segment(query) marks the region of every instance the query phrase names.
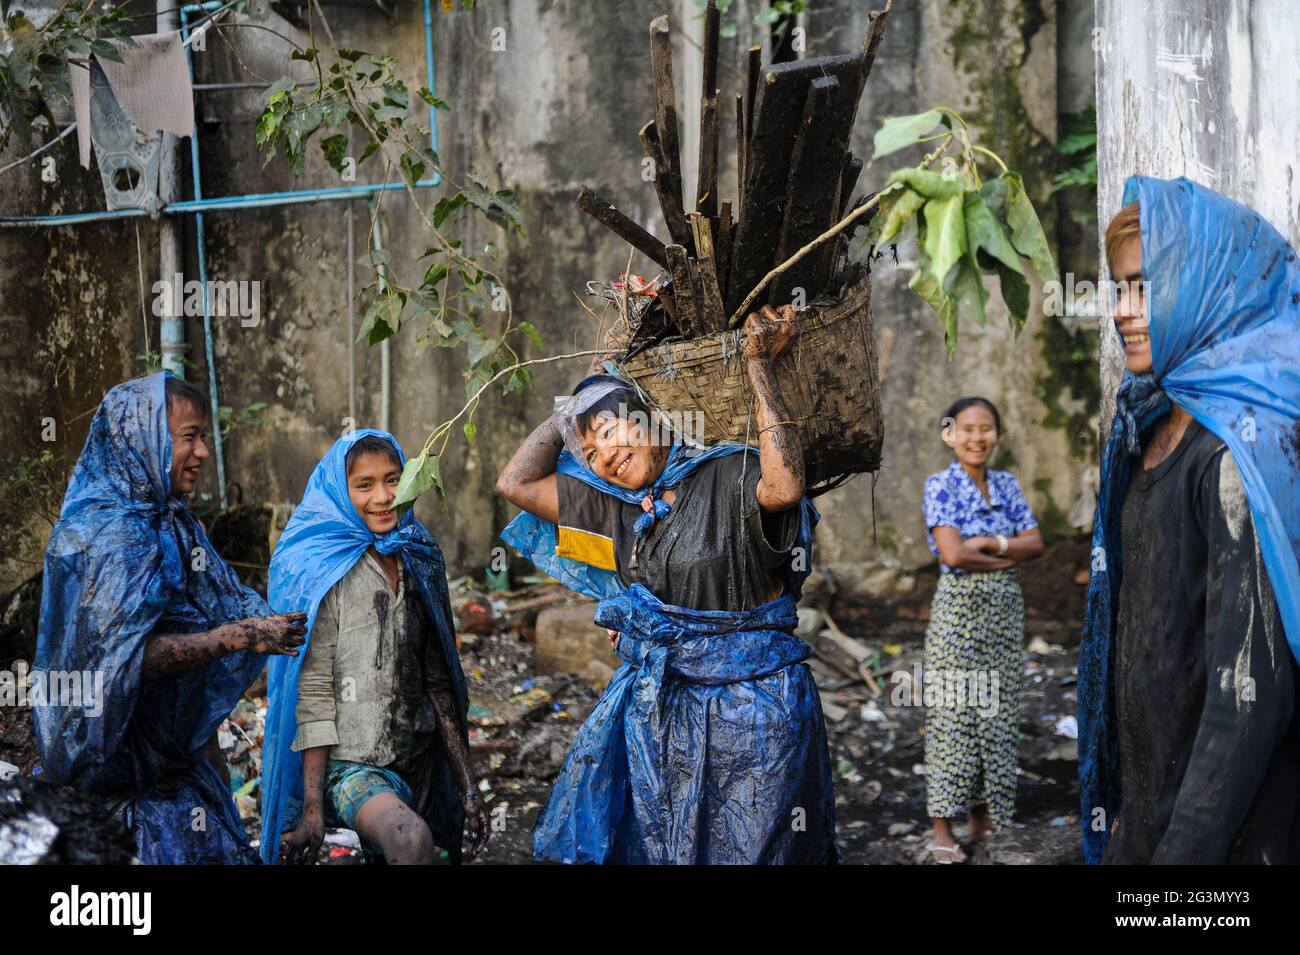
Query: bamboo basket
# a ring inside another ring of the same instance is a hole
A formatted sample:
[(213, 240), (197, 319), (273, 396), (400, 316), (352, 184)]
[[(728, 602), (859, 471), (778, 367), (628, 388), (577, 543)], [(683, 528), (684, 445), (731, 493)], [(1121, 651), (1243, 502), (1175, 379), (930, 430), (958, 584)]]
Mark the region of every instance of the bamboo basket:
[[(869, 273), (859, 267), (851, 276), (838, 300), (820, 298), (799, 314), (800, 334), (775, 365), (779, 393), (798, 425), (805, 454), (806, 483), (811, 495), (833, 488), (852, 474), (879, 470), (883, 437), (877, 358), (871, 314)], [(705, 444), (729, 441), (758, 445), (757, 425), (752, 415), (753, 399), (741, 350), (741, 330), (713, 333), (687, 340), (669, 340), (617, 363), (622, 373), (645, 391), (660, 409), (672, 415), (702, 413)]]

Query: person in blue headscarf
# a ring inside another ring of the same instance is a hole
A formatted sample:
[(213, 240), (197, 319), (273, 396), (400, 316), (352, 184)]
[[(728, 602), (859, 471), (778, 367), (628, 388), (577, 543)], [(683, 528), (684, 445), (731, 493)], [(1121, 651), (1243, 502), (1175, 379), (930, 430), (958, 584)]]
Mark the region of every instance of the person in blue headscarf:
[(315, 863), (327, 824), (357, 831), (369, 856), (382, 855), (389, 864), (430, 864), (440, 846), (458, 863), (467, 822), (472, 856), (489, 836), (488, 817), (471, 771), (468, 748), (467, 689), (457, 652), (443, 558), (436, 541), (410, 510), (393, 507), (406, 458), (391, 434), (366, 428), (338, 439), (312, 473), (302, 500), (278, 542), (270, 565), (270, 602), (274, 608), (307, 613), (309, 636), (304, 656), (275, 662), (268, 672), (269, 704), (264, 749), (262, 859), (275, 864), (283, 843), (286, 863)]
[(1085, 635), (1079, 662), (1080, 781), (1085, 856), (1090, 863), (1279, 863), (1300, 861), (1300, 717), (1296, 705), (1300, 628), (1300, 278), (1295, 249), (1257, 213), (1186, 178), (1168, 181), (1134, 176), (1126, 184), (1123, 209), (1106, 230), (1106, 252), (1119, 292), (1115, 316), (1127, 363), (1102, 464)]
[(801, 438), (774, 385), (773, 363), (797, 332), (793, 310), (766, 308), (747, 319), (744, 352), (756, 408), (757, 452), (737, 444), (700, 448), (663, 431), (664, 420), (628, 382), (611, 375), (589, 376), (521, 446), (498, 480), (498, 490), (524, 511), (501, 535), (540, 568), (579, 592), (600, 600), (594, 621), (609, 630), (616, 652), (625, 661), (579, 730), (534, 832), (534, 858), (555, 863), (838, 863), (828, 746), (817, 687), (805, 663), (810, 648), (794, 634), (797, 598), (811, 563), (811, 536), (816, 513), (805, 497)]
[[(304, 639), (303, 614), (273, 615), (261, 597), (243, 585), (216, 552), (185, 502), (206, 462), (210, 404), (200, 389), (164, 373), (122, 383), (108, 392), (94, 416), (46, 552), (35, 671), (43, 684), (69, 686), (67, 676), (81, 673), (82, 699), (66, 699), (50, 693), (34, 707), (36, 738), (46, 776), (104, 798), (134, 831), (137, 856), (145, 863), (257, 863), (232, 797), (215, 734), (242, 694), (260, 674), (267, 654), (294, 656)], [(87, 683), (97, 689), (93, 699), (85, 697)]]

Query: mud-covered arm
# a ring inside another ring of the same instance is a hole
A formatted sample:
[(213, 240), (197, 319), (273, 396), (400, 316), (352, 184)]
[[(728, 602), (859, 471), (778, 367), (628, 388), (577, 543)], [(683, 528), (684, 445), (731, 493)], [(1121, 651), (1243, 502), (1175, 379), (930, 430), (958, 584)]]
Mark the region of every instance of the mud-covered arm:
[(549, 417), (534, 430), (515, 453), (498, 479), (497, 490), (513, 504), (541, 519), (554, 523), (559, 522), (559, 511), (555, 472), (559, 455), (563, 447), (563, 438)]
[(461, 793), (470, 839), (468, 853), (472, 857), (482, 848), (490, 830), (489, 817), (480, 795), (474, 775), (465, 732), (460, 723), (453, 693), (450, 671), (440, 644), (434, 639), (430, 639), (425, 661), (425, 689), (434, 707), (443, 746)]
[(1242, 479), (1229, 451), (1223, 450), (1199, 482), (1197, 512), (1208, 543), (1208, 577), (1205, 607), (1205, 701), (1191, 756), (1176, 799), (1170, 823), (1153, 856), (1153, 863), (1223, 864), (1257, 793), (1282, 734), (1287, 731), (1295, 703), (1292, 661), (1273, 592), (1261, 554)]
[(747, 372), (755, 400), (755, 419), (758, 430), (761, 475), (757, 489), (758, 504), (765, 512), (780, 512), (796, 506), (804, 496), (805, 474), (802, 443), (797, 425), (777, 387), (774, 366), (778, 357), (797, 334), (798, 327), (793, 308), (788, 305), (779, 310), (766, 306), (748, 317), (744, 327), (746, 335), (745, 350)]
[(174, 677), (201, 669), (214, 660), (243, 651), (280, 655), (296, 656), (305, 638), (305, 614), (293, 613), (246, 619), (221, 625), (210, 631), (184, 634), (155, 634), (147, 641), (141, 671), (144, 679), (153, 680)]

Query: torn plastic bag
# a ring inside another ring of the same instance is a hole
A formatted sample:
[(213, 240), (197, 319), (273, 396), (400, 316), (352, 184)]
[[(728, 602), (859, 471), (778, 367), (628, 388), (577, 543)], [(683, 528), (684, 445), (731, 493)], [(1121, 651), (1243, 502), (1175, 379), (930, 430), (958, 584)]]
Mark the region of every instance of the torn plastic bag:
[[(310, 630), (322, 600), (372, 545), (381, 553), (399, 555), (410, 580), (414, 581), (444, 654), (450, 673), (460, 728), (468, 745), (467, 688), (456, 647), (444, 560), (436, 540), (407, 507), (394, 530), (378, 537), (369, 529), (349, 499), (345, 456), (357, 441), (371, 435), (392, 443), (403, 466), (407, 460), (400, 446), (388, 432), (363, 428), (338, 439), (313, 470), (302, 499), (276, 545), (269, 571), (269, 603), (278, 613), (307, 612), (308, 640), (297, 657), (275, 657), (268, 666), (268, 708), (263, 753), (261, 858), (270, 865), (278, 862), (281, 837), (298, 825), (303, 800), (302, 753), (290, 750), (297, 728), (298, 676), (310, 642)], [(429, 777), (412, 786), (418, 810), (430, 827), (436, 845), (447, 850), (453, 862), (460, 860), (464, 821), (463, 804), (451, 766), (438, 745)]]
[(247, 651), (229, 655), (179, 677), (145, 681), (141, 675), (145, 646), (152, 633), (202, 633), (225, 623), (271, 613), (265, 601), (242, 583), (214, 550), (203, 529), (181, 498), (172, 496), (169, 478), (171, 447), (163, 373), (119, 384), (106, 395), (94, 416), (46, 553), (35, 678), (68, 686), (68, 674), (81, 673), (82, 699), (46, 699), (34, 706), (35, 734), (46, 774), (88, 792), (113, 797), (136, 837), (138, 858), (147, 863), (256, 863), (228, 787), (205, 757), (208, 744), (241, 695), (261, 672), (265, 657)]
[(1300, 265), (1293, 247), (1258, 212), (1187, 179), (1163, 180), (1133, 175), (1125, 184), (1123, 203), (1139, 202), (1142, 262), (1153, 365), (1151, 375), (1124, 373), (1102, 462), (1100, 490), (1092, 540), (1092, 568), (1084, 639), (1080, 647), (1078, 708), (1081, 823), (1086, 861), (1099, 863), (1109, 840), (1109, 823), (1121, 807), (1118, 743), (1114, 717), (1112, 661), (1122, 570), (1121, 512), (1141, 431), (1177, 403), (1227, 445), (1243, 480), (1262, 554), (1293, 655), (1300, 661), (1300, 390)]

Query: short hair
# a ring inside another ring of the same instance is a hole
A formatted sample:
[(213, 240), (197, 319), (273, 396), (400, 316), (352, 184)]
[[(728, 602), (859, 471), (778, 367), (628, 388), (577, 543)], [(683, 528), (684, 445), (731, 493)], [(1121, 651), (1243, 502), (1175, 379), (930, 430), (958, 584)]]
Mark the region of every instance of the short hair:
[(1123, 207), (1106, 228), (1104, 244), (1108, 265), (1114, 262), (1120, 246), (1131, 238), (1140, 238), (1141, 233), (1140, 218), (1140, 207), (1138, 201)]
[(178, 401), (189, 405), (202, 416), (205, 422), (211, 423), (211, 407), (208, 395), (196, 385), (183, 379), (168, 375), (165, 379), (165, 394), (169, 412)]
[(958, 399), (947, 409), (940, 422), (941, 431), (945, 428), (948, 421), (955, 422), (956, 417), (963, 411), (974, 406), (980, 406), (986, 408), (994, 416), (995, 427), (998, 433), (1002, 434), (1002, 429), (999, 411), (991, 401), (979, 396), (971, 396)]
[(349, 473), (355, 461), (362, 456), (368, 454), (376, 454), (389, 457), (398, 468), (402, 467), (402, 462), (396, 448), (390, 441), (375, 435), (366, 435), (355, 442), (347, 452), (345, 458), (345, 472)]
[(590, 430), (594, 423), (604, 414), (612, 414), (616, 416), (624, 417), (634, 414), (641, 414), (648, 425), (650, 413), (649, 408), (642, 398), (630, 387), (624, 386), (612, 390), (575, 416), (575, 426), (580, 434)]

